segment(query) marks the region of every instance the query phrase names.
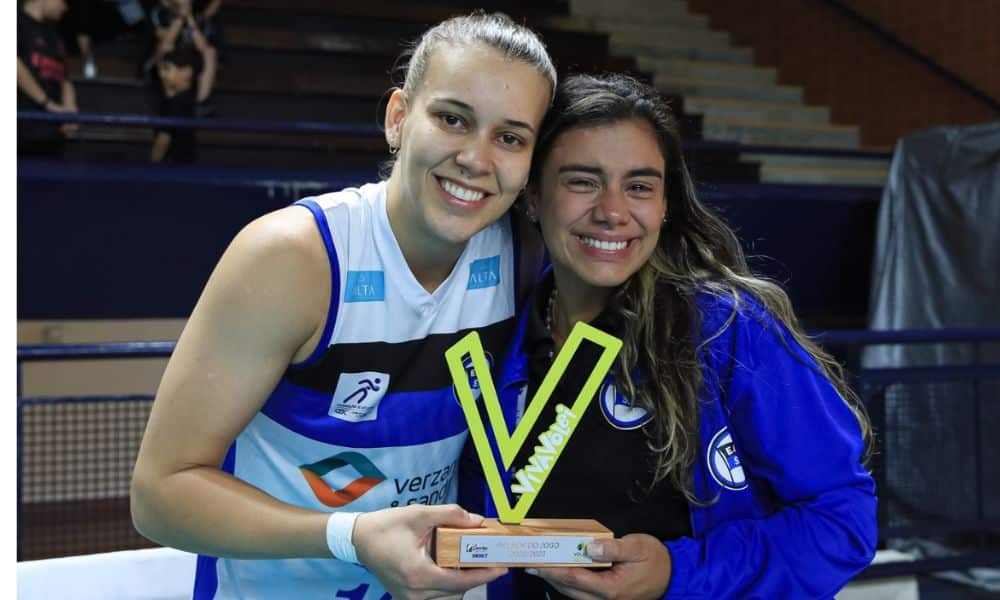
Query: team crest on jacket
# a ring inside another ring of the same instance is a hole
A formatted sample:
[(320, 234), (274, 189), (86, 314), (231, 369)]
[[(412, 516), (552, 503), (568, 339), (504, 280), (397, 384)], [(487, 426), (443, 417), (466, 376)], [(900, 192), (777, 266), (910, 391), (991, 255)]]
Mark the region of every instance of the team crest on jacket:
[(735, 450), (735, 446), (727, 427), (724, 427), (714, 435), (709, 445), (707, 460), (709, 471), (717, 483), (726, 489), (737, 491), (747, 489), (747, 480), (740, 460)]
[(629, 399), (624, 398), (618, 391), (613, 379), (607, 379), (601, 387), (599, 394), (601, 409), (608, 422), (615, 428), (625, 430), (637, 429), (646, 423), (652, 418), (652, 414), (646, 409), (632, 404)]
[[(480, 382), (473, 368), (471, 356), (465, 355), (462, 360), (462, 364), (469, 382), (470, 387), (473, 395), (473, 399), (478, 401), (481, 396)], [(490, 371), (492, 371), (494, 361), (491, 353), (486, 350), (485, 355)], [(458, 394), (457, 389), (453, 383), (453, 395), (456, 401), (458, 401)]]

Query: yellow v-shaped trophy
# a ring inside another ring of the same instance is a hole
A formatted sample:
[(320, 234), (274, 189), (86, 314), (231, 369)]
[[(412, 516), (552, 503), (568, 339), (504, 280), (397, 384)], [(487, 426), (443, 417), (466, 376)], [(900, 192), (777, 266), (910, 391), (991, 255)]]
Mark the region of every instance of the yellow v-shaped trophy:
[[(586, 544), (594, 539), (613, 537), (613, 533), (596, 521), (589, 519), (525, 519), (529, 510), (611, 367), (622, 345), (621, 340), (583, 322), (575, 325), (533, 398), (528, 402), (523, 416), (510, 434), (478, 333), (471, 332), (446, 351), (445, 356), (482, 470), (499, 517), (488, 520), (481, 529), (438, 528), (436, 532), (436, 562), (441, 566), (604, 566), (608, 563), (594, 563), (585, 553)], [(465, 358), (470, 357), (473, 375), (477, 379), (490, 430), (505, 471), (510, 469), (561, 378), (581, 375), (566, 372), (571, 360), (585, 339), (601, 347), (603, 351), (571, 406), (556, 404), (556, 419), (539, 437), (527, 464), (514, 473), (517, 482), (510, 489), (520, 495), (518, 501), (512, 505), (470, 382)]]

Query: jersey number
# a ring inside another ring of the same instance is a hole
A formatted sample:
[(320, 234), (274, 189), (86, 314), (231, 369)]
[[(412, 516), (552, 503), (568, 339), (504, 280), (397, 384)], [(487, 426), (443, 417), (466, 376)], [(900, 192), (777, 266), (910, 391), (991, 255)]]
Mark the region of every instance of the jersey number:
[[(342, 590), (337, 592), (335, 598), (349, 600), (364, 600), (369, 587), (368, 583), (363, 583), (353, 589), (349, 590)], [(384, 593), (379, 600), (392, 600), (392, 596), (388, 593)]]

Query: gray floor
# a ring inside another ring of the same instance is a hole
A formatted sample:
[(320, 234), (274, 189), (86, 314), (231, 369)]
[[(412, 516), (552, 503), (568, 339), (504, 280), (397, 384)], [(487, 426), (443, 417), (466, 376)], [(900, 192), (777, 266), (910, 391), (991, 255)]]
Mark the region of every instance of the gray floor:
[(919, 600), (994, 600), (1000, 598), (1000, 593), (986, 591), (927, 576), (920, 576), (918, 580)]

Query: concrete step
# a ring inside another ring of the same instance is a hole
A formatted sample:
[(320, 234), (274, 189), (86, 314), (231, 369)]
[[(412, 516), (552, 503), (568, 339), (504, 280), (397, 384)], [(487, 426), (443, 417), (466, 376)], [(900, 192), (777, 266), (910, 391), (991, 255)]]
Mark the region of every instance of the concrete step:
[(633, 42), (652, 42), (659, 45), (674, 46), (689, 46), (723, 48), (727, 48), (731, 46), (730, 36), (727, 32), (710, 30), (706, 28), (696, 28), (666, 24), (636, 23), (619, 23), (605, 22), (598, 25), (599, 29), (610, 34), (616, 39)]
[(721, 181), (751, 183), (759, 183), (759, 163), (751, 161), (740, 161), (739, 152), (721, 149), (697, 149), (697, 150), (685, 152), (686, 163), (694, 181)]
[(891, 163), (891, 158), (834, 157), (798, 155), (759, 153), (742, 153), (738, 156), (741, 161), (754, 162), (770, 167), (828, 168), (843, 169), (870, 170), (877, 170), (887, 173)]
[(594, 26), (594, 19), (573, 15), (549, 15), (539, 20), (539, 25), (535, 26), (541, 29), (541, 26), (557, 31), (582, 32), (598, 31)]
[(684, 44), (660, 43), (656, 40), (623, 39), (612, 33), (609, 42), (609, 46), (612, 54), (616, 56), (636, 56), (643, 55), (653, 59), (671, 59), (749, 65), (753, 65), (753, 50), (749, 48), (699, 46)]
[(816, 184), (881, 187), (885, 184), (888, 172), (876, 169), (847, 169), (812, 167), (796, 167), (760, 166), (760, 177), (761, 183)]
[(707, 16), (693, 13), (667, 10), (669, 11), (650, 15), (644, 15), (637, 17), (633, 14), (619, 12), (615, 14), (592, 17), (575, 17), (588, 20), (594, 29), (611, 31), (616, 29), (616, 25), (622, 23), (632, 23), (657, 24), (698, 29), (709, 29), (709, 20)]
[(688, 114), (698, 114), (718, 118), (753, 121), (769, 121), (821, 125), (828, 125), (830, 121), (829, 107), (812, 107), (794, 103), (777, 103), (719, 99), (690, 96), (684, 96), (684, 111)]
[[(379, 100), (378, 95), (352, 97), (323, 94), (289, 94), (284, 96), (250, 89), (241, 89), (228, 84), (231, 78), (213, 92), (212, 103), (218, 118), (278, 121), (306, 121), (373, 125), (373, 115)], [(82, 111), (87, 112), (134, 114), (156, 114), (157, 103), (153, 95), (143, 86), (136, 81), (116, 80), (103, 77), (93, 80), (75, 80), (78, 103)]]
[(654, 80), (654, 85), (663, 92), (676, 95), (723, 99), (786, 103), (801, 103), (803, 98), (801, 88), (793, 86), (777, 85), (744, 85), (714, 80), (705, 80), (692, 78), (674, 77), (663, 75), (655, 75)]
[(751, 85), (774, 85), (777, 81), (777, 74), (776, 69), (769, 67), (757, 67), (749, 65), (740, 65), (700, 61), (660, 59), (644, 56), (638, 56), (636, 60), (640, 70), (647, 71), (677, 79), (689, 79), (705, 81), (719, 81), (728, 84)]
[(858, 149), (860, 141), (860, 135), (857, 127), (828, 125), (793, 125), (782, 122), (750, 121), (716, 118), (707, 115), (703, 120), (702, 139), (738, 142), (743, 144)]
[(631, 20), (636, 20), (635, 15), (641, 15), (642, 20), (652, 22), (659, 22), (658, 20), (668, 19), (673, 16), (690, 14), (686, 0), (621, 0), (612, 3), (605, 0), (569, 0), (570, 14), (588, 17), (602, 17), (610, 19), (621, 20), (623, 15), (629, 15)]

